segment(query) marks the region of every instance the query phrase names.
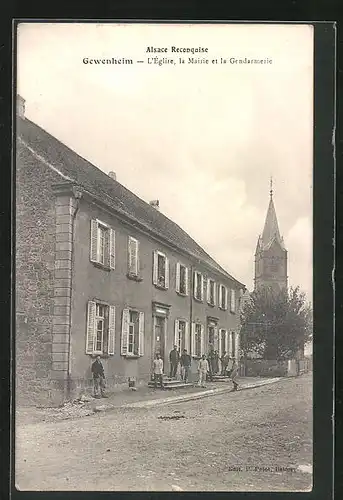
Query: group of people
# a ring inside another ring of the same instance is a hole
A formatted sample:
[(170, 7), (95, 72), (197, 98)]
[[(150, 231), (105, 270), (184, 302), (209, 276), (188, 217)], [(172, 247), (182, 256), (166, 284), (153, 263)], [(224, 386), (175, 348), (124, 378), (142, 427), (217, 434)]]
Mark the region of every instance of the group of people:
[[(236, 361), (232, 359), (232, 366), (229, 366), (231, 359), (225, 351), (223, 355), (220, 359), (217, 351), (211, 350), (207, 357), (204, 353), (201, 357), (198, 363), (198, 385), (205, 388), (205, 381), (208, 380), (212, 381), (214, 375), (218, 374), (230, 376), (233, 386), (233, 390), (237, 390), (238, 386), (236, 379), (238, 375), (238, 367)], [(180, 356), (180, 354), (175, 344), (173, 348), (169, 353), (170, 369), (170, 378), (176, 378), (179, 365), (180, 367), (181, 379), (186, 383), (188, 382), (191, 365), (191, 357), (185, 348)], [(163, 388), (163, 361), (159, 353), (155, 357), (153, 364), (153, 370), (155, 386)], [(221, 362), (221, 373), (219, 369), (219, 358)]]

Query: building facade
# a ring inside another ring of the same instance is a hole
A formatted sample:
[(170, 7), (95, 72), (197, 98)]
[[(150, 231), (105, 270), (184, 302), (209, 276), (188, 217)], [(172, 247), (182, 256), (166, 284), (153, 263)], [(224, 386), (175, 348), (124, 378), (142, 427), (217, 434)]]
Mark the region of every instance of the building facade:
[(182, 229), (159, 211), (158, 203), (146, 203), (120, 184), (113, 175), (109, 176), (82, 158), (24, 116), (24, 106), (20, 105), (17, 123), (16, 199), (16, 363), (17, 401), (27, 403), (57, 404), (91, 387), (91, 365), (96, 354), (101, 356), (109, 388), (125, 383), (130, 376), (145, 383), (151, 378), (152, 359), (158, 351), (164, 360), (166, 374), (169, 370), (169, 352), (175, 344), (181, 352), (185, 347), (192, 356), (192, 376), (196, 377), (197, 360), (211, 348), (238, 358), (239, 354), (240, 305), (245, 286), (224, 270)]
[(285, 247), (283, 239), (280, 234), (276, 213), (273, 200), (272, 182), (271, 184), (270, 193), (270, 199), (262, 235), (259, 236), (255, 253), (255, 271), (254, 284), (255, 290), (261, 287), (270, 287), (276, 290), (287, 288), (288, 277), (287, 274), (287, 251)]

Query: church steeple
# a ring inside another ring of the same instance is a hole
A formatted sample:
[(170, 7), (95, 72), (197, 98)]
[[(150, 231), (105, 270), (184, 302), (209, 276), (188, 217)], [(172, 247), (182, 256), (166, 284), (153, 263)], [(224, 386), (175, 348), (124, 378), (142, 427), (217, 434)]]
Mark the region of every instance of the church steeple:
[(262, 235), (259, 236), (256, 249), (255, 258), (255, 288), (261, 285), (266, 286), (272, 286), (287, 287), (287, 252), (284, 245), (283, 239), (280, 234), (275, 208), (273, 198), (273, 181), (271, 177), (270, 182), (270, 199)]

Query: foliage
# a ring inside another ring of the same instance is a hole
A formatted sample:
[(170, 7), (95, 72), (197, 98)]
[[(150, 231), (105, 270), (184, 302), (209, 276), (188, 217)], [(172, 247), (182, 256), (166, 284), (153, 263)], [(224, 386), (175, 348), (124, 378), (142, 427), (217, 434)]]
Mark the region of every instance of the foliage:
[(265, 359), (274, 359), (281, 360), (294, 358), (297, 351), (303, 348), (305, 344), (312, 339), (312, 311), (310, 306), (307, 302), (305, 293), (300, 291), (299, 287), (275, 291), (272, 287), (262, 287), (250, 295), (250, 299), (246, 302), (241, 314), (241, 349), (245, 355), (252, 352)]

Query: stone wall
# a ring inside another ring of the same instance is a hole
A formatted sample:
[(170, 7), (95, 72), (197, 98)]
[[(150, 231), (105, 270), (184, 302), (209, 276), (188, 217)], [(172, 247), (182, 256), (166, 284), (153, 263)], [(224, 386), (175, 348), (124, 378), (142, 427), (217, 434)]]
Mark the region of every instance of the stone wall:
[(55, 205), (51, 184), (60, 181), (60, 177), (39, 161), (19, 140), (17, 146), (16, 179), (16, 248), (15, 265), (16, 333), (15, 337), (16, 403), (24, 405), (47, 405), (51, 399), (53, 384), (51, 384), (53, 291), (55, 248)]

